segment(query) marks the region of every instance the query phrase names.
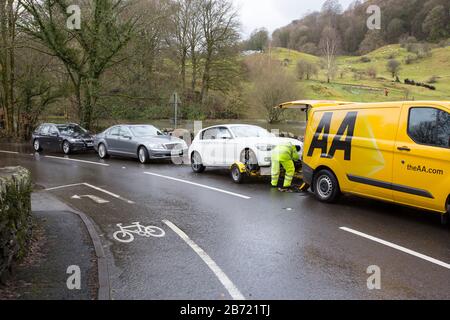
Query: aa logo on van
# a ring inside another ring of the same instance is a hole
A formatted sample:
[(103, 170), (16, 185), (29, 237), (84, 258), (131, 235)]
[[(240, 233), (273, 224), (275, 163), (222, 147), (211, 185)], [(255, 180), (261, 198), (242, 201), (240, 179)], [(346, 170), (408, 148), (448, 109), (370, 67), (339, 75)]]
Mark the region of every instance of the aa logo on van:
[(352, 143), (358, 112), (349, 112), (344, 119), (337, 132), (329, 149), (329, 138), (331, 125), (333, 114), (333, 112), (325, 112), (315, 133), (308, 152), (308, 157), (312, 157), (315, 149), (321, 149), (321, 158), (334, 158), (336, 151), (340, 150), (344, 152), (344, 160), (349, 161), (351, 160)]

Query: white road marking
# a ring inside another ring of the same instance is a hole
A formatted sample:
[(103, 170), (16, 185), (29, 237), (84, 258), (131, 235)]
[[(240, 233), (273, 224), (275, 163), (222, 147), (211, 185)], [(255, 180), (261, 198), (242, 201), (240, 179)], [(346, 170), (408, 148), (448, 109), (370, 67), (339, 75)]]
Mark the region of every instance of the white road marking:
[(19, 154), (19, 152), (12, 151), (0, 150), (0, 153), (13, 154)]
[(226, 288), (230, 295), (234, 300), (245, 300), (245, 298), (237, 288), (228, 277), (222, 270), (211, 258), (208, 254), (186, 235), (184, 232), (171, 222), (167, 220), (162, 221), (171, 229), (191, 247), (194, 251), (206, 264), (212, 271), (222, 284)]
[(131, 225), (123, 227), (123, 224), (117, 224), (117, 227), (121, 230), (114, 232), (113, 237), (118, 241), (124, 243), (129, 243), (133, 242), (135, 238), (133, 234), (136, 234), (142, 237), (151, 238), (149, 237), (161, 238), (165, 236), (165, 231), (159, 227), (153, 226), (143, 226), (140, 222), (136, 222)]
[(83, 185), (83, 183), (79, 183), (75, 184), (72, 184), (55, 187), (49, 188), (44, 189), (47, 191), (50, 191), (62, 189), (72, 187)]
[(102, 192), (120, 200), (121, 200), (130, 204), (134, 204), (136, 203), (132, 201), (122, 197), (118, 195), (106, 190), (99, 187), (97, 187), (88, 183), (79, 183), (77, 184), (72, 184), (55, 187), (44, 189), (47, 191), (51, 191), (60, 189), (73, 187), (83, 185), (98, 191)]
[(99, 197), (92, 195), (83, 195), (81, 196), (75, 195), (70, 198), (80, 200), (84, 198), (88, 198), (95, 202), (99, 204), (103, 204), (108, 203), (110, 202)]
[(239, 194), (221, 189), (204, 185), (180, 179), (162, 175), (157, 174), (149, 172), (144, 172), (145, 174), (157, 177), (175, 181), (188, 184), (207, 189), (215, 191), (234, 196), (247, 200), (252, 198), (241, 194)]
[(345, 227), (341, 227), (340, 229), (342, 230), (359, 236), (376, 242), (395, 249), (427, 261), (445, 268), (450, 270), (450, 264), (441, 261), (425, 255), (406, 248), (387, 241), (374, 237), (358, 231)]
[(91, 164), (102, 166), (106, 166), (109, 167), (110, 165), (108, 164), (96, 162), (83, 160), (78, 159), (74, 159), (66, 157), (49, 156), (45, 156), (45, 158), (49, 158), (54, 159), (63, 160), (77, 162)]
[(136, 202), (131, 201), (120, 196), (104, 189), (97, 187), (87, 183), (82, 183), (86, 186), (91, 188), (109, 195), (113, 197), (121, 200), (126, 202), (130, 204), (134, 204)]

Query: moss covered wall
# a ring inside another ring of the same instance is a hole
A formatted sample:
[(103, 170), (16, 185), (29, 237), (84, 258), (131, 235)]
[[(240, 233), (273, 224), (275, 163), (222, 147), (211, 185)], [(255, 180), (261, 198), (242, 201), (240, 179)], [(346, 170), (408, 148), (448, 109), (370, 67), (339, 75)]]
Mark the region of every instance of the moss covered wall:
[(32, 186), (30, 172), (22, 167), (8, 167), (4, 168), (0, 168), (0, 278), (11, 266), (14, 261), (24, 256), (31, 236), (31, 228), (32, 224), (31, 213), (31, 196)]

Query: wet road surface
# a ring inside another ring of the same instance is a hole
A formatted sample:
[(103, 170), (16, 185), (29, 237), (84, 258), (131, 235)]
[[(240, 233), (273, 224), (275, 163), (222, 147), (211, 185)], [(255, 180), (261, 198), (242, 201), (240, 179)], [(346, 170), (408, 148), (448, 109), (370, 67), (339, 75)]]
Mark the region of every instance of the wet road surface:
[[(384, 299), (450, 299), (450, 228), (440, 225), (440, 217), (434, 214), (369, 200), (346, 196), (336, 205), (318, 203), (311, 194), (284, 194), (269, 188), (269, 180), (253, 179), (242, 185), (234, 185), (226, 170), (207, 169), (204, 174), (195, 175), (188, 166), (178, 166), (168, 163), (154, 163), (143, 165), (134, 160), (115, 158), (100, 160), (95, 153), (76, 154), (66, 158), (59, 154), (34, 154), (28, 146), (5, 144), (0, 146), (0, 166), (20, 165), (30, 169), (36, 185), (91, 217), (95, 223), (107, 255), (112, 299)], [(158, 230), (141, 228), (141, 234), (132, 233), (134, 240), (126, 244), (118, 240), (130, 240), (130, 234), (114, 235), (120, 228), (116, 225), (131, 226), (137, 222), (144, 227), (154, 226), (164, 231), (164, 237), (151, 237), (151, 233)], [(381, 272), (381, 290), (368, 290), (369, 266), (378, 266)]]

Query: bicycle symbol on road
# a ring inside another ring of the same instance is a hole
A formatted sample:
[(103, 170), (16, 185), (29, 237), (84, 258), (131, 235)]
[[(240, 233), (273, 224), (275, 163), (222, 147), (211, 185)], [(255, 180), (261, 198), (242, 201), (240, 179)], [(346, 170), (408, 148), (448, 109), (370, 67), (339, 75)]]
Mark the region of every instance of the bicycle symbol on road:
[(144, 226), (139, 223), (140, 222), (136, 222), (131, 225), (123, 227), (123, 224), (117, 224), (120, 230), (114, 233), (113, 236), (117, 241), (124, 243), (129, 243), (133, 242), (135, 238), (134, 234), (144, 237), (148, 238), (153, 237), (160, 238), (165, 236), (165, 231), (159, 227), (153, 226)]

